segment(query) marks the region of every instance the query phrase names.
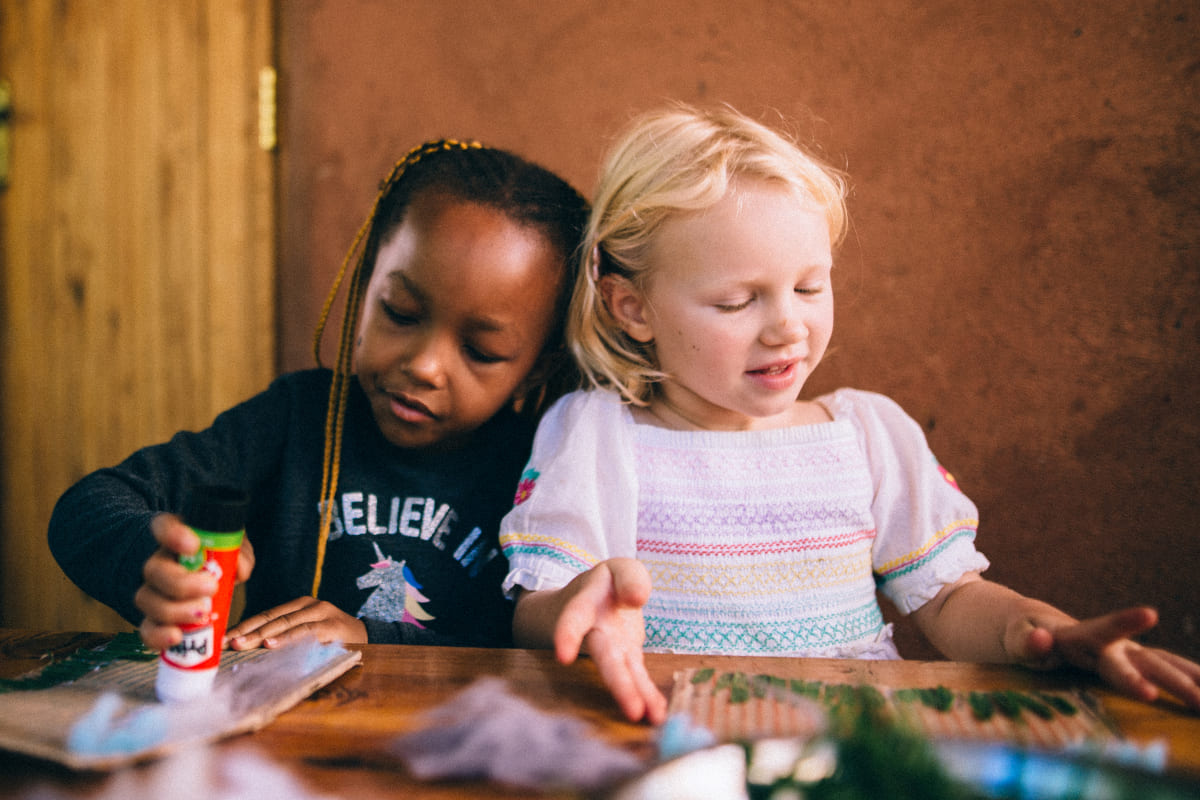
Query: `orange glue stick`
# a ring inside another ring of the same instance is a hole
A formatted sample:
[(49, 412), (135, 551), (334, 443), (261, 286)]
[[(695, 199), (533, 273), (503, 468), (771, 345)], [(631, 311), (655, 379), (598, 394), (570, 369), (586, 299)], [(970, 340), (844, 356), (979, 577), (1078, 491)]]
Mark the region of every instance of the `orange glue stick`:
[(195, 488), (185, 502), (182, 519), (200, 538), (200, 548), (193, 556), (180, 556), (180, 563), (190, 570), (207, 570), (219, 580), (207, 621), (182, 626), (183, 638), (179, 644), (162, 651), (156, 678), (156, 694), (163, 702), (182, 702), (205, 696), (211, 691), (219, 666), (223, 639), (227, 627), (237, 570), (238, 557), (243, 537), (248, 498), (243, 491), (226, 487), (204, 486)]

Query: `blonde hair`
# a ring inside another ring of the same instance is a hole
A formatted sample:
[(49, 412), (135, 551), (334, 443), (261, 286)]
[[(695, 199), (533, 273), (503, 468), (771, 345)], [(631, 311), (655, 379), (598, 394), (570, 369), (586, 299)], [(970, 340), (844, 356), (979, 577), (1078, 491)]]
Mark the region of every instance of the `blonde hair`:
[(678, 213), (704, 210), (721, 201), (737, 178), (761, 179), (785, 185), (818, 208), (828, 220), (830, 241), (834, 246), (844, 238), (847, 222), (845, 203), (846, 185), (842, 173), (822, 162), (789, 137), (726, 106), (705, 111), (679, 104), (639, 116), (625, 130), (603, 162), (583, 243), (583, 262), (575, 284), (567, 326), (567, 338), (572, 353), (591, 386), (611, 386), (633, 405), (646, 405), (655, 384), (666, 377), (656, 366), (652, 344), (642, 344), (627, 336), (610, 313), (599, 289), (599, 279), (607, 273), (621, 276), (640, 289), (645, 287), (649, 246), (661, 224)]

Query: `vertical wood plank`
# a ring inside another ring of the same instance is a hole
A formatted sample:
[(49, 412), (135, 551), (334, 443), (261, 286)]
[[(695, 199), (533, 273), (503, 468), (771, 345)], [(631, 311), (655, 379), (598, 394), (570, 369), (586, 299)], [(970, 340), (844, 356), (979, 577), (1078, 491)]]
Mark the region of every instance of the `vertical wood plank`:
[[(40, 472), (50, 456), (45, 452), (40, 430), (29, 418), (29, 412), (39, 402), (45, 373), (35, 365), (51, 363), (50, 344), (42, 334), (41, 316), (49, 309), (58, 265), (62, 263), (63, 240), (55, 234), (55, 221), (37, 184), (48, 176), (54, 159), (53, 144), (48, 134), (51, 109), (49, 82), (36, 79), (49, 73), (54, 11), (49, 4), (8, 4), (0, 10), (0, 59), (0, 73), (10, 82), (14, 96), (11, 171), (8, 189), (0, 195), (0, 227), (4, 243), (0, 249), (3, 314), (0, 402), (4, 404), (0, 453), (4, 460), (3, 530), (25, 531), (35, 526), (28, 513), (45, 499), (40, 486), (26, 476)], [(4, 592), (0, 608), (8, 608), (19, 587), (15, 569), (39, 571), (54, 589), (66, 582), (56, 570), (46, 573), (44, 564), (29, 563), (17, 540), (26, 533), (2, 534), (0, 589)], [(37, 209), (38, 213), (26, 214), (19, 235), (17, 209)], [(60, 400), (48, 397), (43, 399), (43, 409)], [(64, 340), (71, 339), (73, 331), (64, 331)], [(23, 70), (12, 69), (13, 62), (24, 66)], [(31, 265), (43, 265), (37, 273)]]
[[(212, 234), (208, 238), (211, 269), (208, 274), (207, 341), (210, 348), (203, 375), (210, 387), (210, 415), (225, 405), (228, 397), (246, 397), (264, 387), (263, 378), (273, 372), (275, 350), (274, 277), (263, 270), (246, 269), (249, 263), (274, 263), (274, 193), (262, 191), (273, 184), (263, 172), (268, 163), (257, 146), (259, 69), (271, 62), (261, 55), (271, 47), (269, 6), (261, 0), (236, 0), (237, 13), (208, 4), (209, 29), (222, 28), (223, 36), (209, 36), (207, 57), (209, 104), (207, 207)], [(246, 77), (237, 81), (227, 79), (230, 71)], [(227, 187), (245, 187), (243, 191), (229, 192)]]
[(271, 0), (219, 0), (198, 4), (127, 0), (103, 3), (6, 2), (0, 20), (0, 73), (12, 81), (15, 107), (12, 186), (0, 202), (3, 235), (2, 358), (0, 365), (0, 485), (0, 625), (111, 630), (127, 624), (74, 588), (54, 564), (45, 542), (46, 525), (56, 498), (79, 477), (179, 430), (207, 425), (216, 413), (262, 389), (274, 374), (274, 158), (257, 147), (257, 74), (273, 58)]

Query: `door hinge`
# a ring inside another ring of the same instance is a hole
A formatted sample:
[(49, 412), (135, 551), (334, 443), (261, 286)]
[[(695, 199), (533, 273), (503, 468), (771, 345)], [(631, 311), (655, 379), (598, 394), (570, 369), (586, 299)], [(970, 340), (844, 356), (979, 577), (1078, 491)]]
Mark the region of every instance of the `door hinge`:
[(276, 70), (270, 66), (260, 68), (258, 86), (258, 136), (260, 149), (267, 151), (273, 151), (277, 144), (277, 108), (276, 97), (277, 79)]
[(11, 144), (12, 140), (11, 131), (12, 112), (11, 101), (11, 88), (8, 81), (0, 80), (0, 191), (7, 189), (9, 180)]

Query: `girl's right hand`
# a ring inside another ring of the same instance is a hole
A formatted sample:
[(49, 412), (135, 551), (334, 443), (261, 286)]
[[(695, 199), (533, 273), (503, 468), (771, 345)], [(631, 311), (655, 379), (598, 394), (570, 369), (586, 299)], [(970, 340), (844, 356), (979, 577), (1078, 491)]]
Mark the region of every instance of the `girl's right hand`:
[(645, 667), (642, 648), (645, 636), (642, 608), (650, 594), (651, 582), (645, 567), (636, 559), (618, 558), (605, 561), (573, 580), (564, 590), (572, 594), (563, 607), (554, 630), (554, 646), (558, 659), (564, 663), (571, 663), (581, 650), (588, 653), (596, 664), (602, 679), (627, 717), (633, 721), (645, 720), (656, 725), (666, 721), (667, 700), (650, 677)]
[[(217, 580), (205, 570), (190, 571), (178, 562), (179, 555), (191, 555), (200, 548), (199, 537), (175, 514), (163, 513), (152, 518), (151, 530), (160, 548), (146, 561), (143, 570), (144, 584), (137, 590), (134, 600), (136, 606), (145, 616), (138, 630), (147, 648), (162, 650), (179, 643), (183, 635), (179, 625), (206, 621), (211, 610), (212, 598), (217, 588)], [(246, 538), (239, 555), (237, 582), (245, 582), (254, 567), (253, 549)]]

